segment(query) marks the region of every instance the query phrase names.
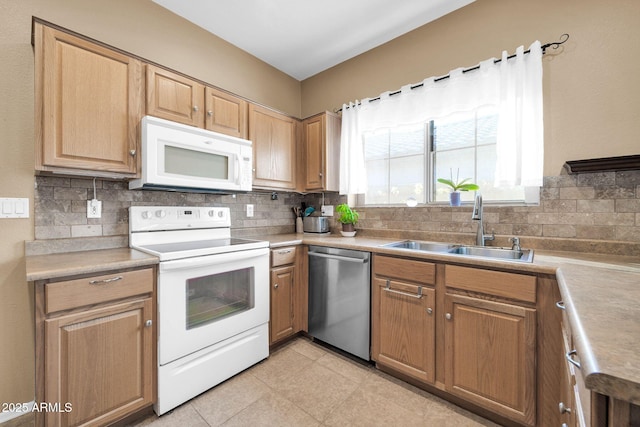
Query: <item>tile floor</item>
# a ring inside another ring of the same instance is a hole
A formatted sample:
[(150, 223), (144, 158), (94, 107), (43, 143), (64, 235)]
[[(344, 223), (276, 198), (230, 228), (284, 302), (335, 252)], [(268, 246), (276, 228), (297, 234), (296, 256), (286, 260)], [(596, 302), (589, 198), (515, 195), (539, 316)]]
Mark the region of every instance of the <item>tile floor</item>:
[(161, 417), (153, 415), (140, 421), (135, 427), (187, 426), (191, 427), (224, 426), (436, 426), (497, 426), (491, 422), (377, 370), (372, 366), (361, 364), (325, 348), (305, 338), (298, 338), (273, 352), (269, 358), (212, 389), (196, 397)]

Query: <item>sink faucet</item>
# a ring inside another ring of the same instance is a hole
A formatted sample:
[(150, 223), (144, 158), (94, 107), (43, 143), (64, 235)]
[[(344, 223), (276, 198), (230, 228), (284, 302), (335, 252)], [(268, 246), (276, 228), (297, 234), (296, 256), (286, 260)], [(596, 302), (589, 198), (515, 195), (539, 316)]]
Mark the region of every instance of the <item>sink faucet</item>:
[(494, 240), (495, 236), (492, 231), (491, 235), (484, 234), (483, 217), (483, 206), (482, 197), (481, 193), (477, 192), (476, 191), (474, 205), (472, 215), (472, 220), (480, 221), (478, 223), (476, 239), (476, 246), (485, 246), (485, 242)]

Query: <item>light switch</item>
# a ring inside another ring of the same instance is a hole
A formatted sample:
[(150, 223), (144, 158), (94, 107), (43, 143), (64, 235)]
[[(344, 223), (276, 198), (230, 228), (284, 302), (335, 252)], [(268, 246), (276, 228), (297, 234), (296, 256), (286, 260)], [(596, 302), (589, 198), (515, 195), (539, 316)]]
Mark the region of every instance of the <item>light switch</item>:
[(0, 203), (1, 207), (0, 218), (29, 218), (29, 198), (0, 198)]

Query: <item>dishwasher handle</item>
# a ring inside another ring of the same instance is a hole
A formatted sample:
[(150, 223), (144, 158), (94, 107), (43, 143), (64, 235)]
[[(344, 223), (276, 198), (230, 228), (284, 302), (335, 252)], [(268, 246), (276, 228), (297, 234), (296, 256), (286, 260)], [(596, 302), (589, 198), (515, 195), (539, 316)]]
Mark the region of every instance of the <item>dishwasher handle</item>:
[(345, 256), (329, 254), (320, 253), (316, 252), (308, 252), (308, 255), (311, 256), (333, 259), (344, 261), (364, 264), (364, 263), (368, 262), (368, 259), (356, 258), (349, 257)]

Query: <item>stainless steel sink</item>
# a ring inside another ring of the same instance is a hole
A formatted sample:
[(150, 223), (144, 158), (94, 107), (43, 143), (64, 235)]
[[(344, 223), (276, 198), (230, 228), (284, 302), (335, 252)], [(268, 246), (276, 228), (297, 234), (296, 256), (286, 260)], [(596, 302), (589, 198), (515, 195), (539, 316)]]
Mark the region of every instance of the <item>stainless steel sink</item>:
[(445, 253), (455, 247), (455, 245), (446, 243), (430, 242), (420, 241), (406, 240), (382, 245), (383, 247), (394, 248), (407, 249), (412, 250), (432, 252), (443, 252)]
[(533, 258), (533, 250), (527, 249), (515, 250), (507, 248), (480, 246), (459, 245), (448, 243), (431, 242), (408, 240), (381, 245), (382, 247), (391, 248), (404, 249), (414, 251), (445, 253), (456, 255), (463, 255), (483, 258), (487, 258), (525, 262), (532, 262)]
[(458, 246), (451, 249), (449, 253), (487, 258), (493, 258), (518, 261), (527, 262), (532, 262), (533, 256), (533, 251), (528, 249), (518, 250), (514, 250), (505, 248), (470, 246)]

